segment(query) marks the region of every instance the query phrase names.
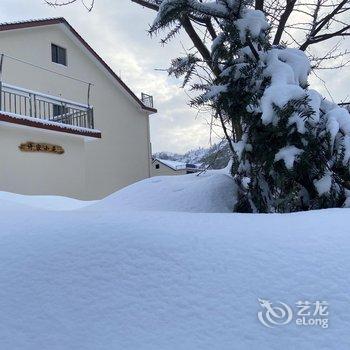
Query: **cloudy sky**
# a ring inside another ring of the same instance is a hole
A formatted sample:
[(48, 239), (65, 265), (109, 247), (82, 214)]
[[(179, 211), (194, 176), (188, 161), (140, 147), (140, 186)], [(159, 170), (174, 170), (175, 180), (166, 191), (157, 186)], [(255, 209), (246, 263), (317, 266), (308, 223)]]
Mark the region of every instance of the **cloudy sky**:
[[(151, 134), (153, 151), (185, 152), (190, 149), (209, 146), (211, 141), (215, 141), (215, 134), (210, 140), (210, 135), (207, 116), (199, 115), (187, 105), (188, 98), (185, 91), (181, 89), (179, 81), (169, 77), (161, 69), (167, 68), (171, 59), (178, 56), (189, 44), (184, 35), (177, 38), (163, 48), (159, 43), (159, 38), (150, 38), (146, 31), (154, 17), (154, 12), (144, 9), (128, 0), (96, 0), (96, 5), (93, 11), (88, 13), (80, 3), (65, 7), (57, 8), (52, 8), (46, 5), (43, 0), (1, 0), (0, 22), (4, 22), (37, 18), (64, 16), (70, 23), (139, 96), (141, 92), (153, 94), (159, 113), (151, 118)], [(321, 77), (327, 82), (327, 88), (335, 101), (348, 100), (350, 96), (350, 69), (346, 67), (340, 75), (334, 71), (320, 72)], [(313, 76), (310, 80), (312, 86), (329, 98), (328, 92), (320, 80)]]

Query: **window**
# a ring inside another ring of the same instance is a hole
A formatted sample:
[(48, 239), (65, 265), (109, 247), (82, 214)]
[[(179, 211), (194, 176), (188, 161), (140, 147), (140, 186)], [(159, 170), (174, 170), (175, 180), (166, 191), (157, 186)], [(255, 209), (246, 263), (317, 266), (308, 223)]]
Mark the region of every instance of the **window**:
[(156, 169), (159, 169), (160, 167), (159, 163), (158, 165), (157, 163), (155, 166)]
[(56, 116), (60, 116), (68, 113), (68, 108), (61, 105), (54, 104), (53, 107), (53, 114), (54, 118)]
[(66, 49), (61, 47), (54, 44), (51, 44), (52, 62), (53, 62), (67, 66), (67, 56)]

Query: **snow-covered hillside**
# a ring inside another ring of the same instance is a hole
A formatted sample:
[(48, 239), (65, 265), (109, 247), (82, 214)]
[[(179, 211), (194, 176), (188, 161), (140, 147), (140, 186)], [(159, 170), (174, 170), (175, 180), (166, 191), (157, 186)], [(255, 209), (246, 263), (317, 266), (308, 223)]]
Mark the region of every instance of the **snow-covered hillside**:
[[(232, 180), (222, 172), (212, 172), (201, 176), (190, 175), (146, 180), (123, 190), (98, 203), (83, 203), (67, 200), (67, 205), (77, 208), (63, 211), (65, 198), (47, 197), (45, 202), (51, 210), (39, 209), (41, 198), (20, 196), (0, 193), (0, 202), (3, 214), (0, 226), (0, 349), (13, 350), (49, 349), (54, 350), (120, 350), (227, 350), (279, 350), (350, 349), (350, 302), (349, 291), (350, 247), (349, 208), (280, 215), (265, 215), (218, 213), (212, 212), (227, 211), (232, 199)], [(264, 311), (259, 298), (277, 305), (281, 301), (297, 310), (295, 303), (301, 300), (313, 302), (326, 300), (329, 304), (329, 327), (295, 325), (295, 318), (288, 324), (268, 328), (259, 322), (258, 313)]]
[(159, 152), (154, 154), (154, 157), (163, 159), (167, 159), (177, 161), (184, 163), (196, 164), (201, 163), (202, 158), (207, 154), (208, 150), (209, 149), (203, 148), (199, 148), (197, 149), (191, 150), (185, 153), (186, 154), (181, 154), (169, 152)]

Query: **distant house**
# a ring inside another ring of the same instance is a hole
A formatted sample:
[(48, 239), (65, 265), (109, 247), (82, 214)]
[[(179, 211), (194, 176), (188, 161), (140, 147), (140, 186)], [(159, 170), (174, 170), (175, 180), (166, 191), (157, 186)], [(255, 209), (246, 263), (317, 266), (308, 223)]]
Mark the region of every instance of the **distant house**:
[(151, 172), (151, 176), (175, 175), (181, 175), (190, 174), (198, 172), (202, 170), (199, 165), (184, 163), (176, 161), (162, 159), (158, 158), (154, 158), (152, 161)]
[(0, 24), (0, 190), (24, 194), (49, 195), (60, 195), (84, 199), (99, 199), (121, 188), (151, 175), (151, 158), (149, 124), (149, 116), (157, 112), (153, 105), (153, 97), (143, 94), (140, 100), (72, 27), (64, 18), (38, 20)]

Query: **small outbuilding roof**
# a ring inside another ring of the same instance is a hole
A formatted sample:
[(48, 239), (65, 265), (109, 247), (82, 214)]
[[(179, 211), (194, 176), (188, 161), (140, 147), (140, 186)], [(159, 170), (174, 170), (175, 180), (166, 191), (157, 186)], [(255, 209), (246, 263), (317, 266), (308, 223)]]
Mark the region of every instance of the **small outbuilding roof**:
[(158, 158), (154, 158), (153, 162), (156, 161), (157, 161), (163, 164), (176, 171), (179, 170), (184, 170), (189, 169), (194, 170), (196, 169), (201, 170), (199, 169), (201, 168), (194, 164), (184, 163), (182, 162), (165, 159)]

